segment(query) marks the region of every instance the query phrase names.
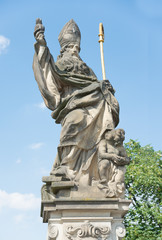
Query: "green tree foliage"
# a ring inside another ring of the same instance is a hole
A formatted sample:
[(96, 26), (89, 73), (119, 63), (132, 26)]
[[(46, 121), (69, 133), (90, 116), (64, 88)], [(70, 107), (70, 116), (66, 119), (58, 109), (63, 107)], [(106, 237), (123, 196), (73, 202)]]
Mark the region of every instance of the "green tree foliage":
[(131, 199), (132, 201), (131, 207), (128, 213), (125, 217), (124, 223), (126, 227), (127, 234), (126, 235), (125, 240), (162, 240), (162, 235), (160, 227), (160, 223), (162, 220), (162, 218), (160, 214), (161, 194), (162, 181), (161, 180), (162, 170), (161, 172), (162, 152), (160, 151), (156, 151), (149, 145), (142, 147), (137, 141), (130, 140), (125, 146), (127, 153), (131, 158), (131, 162), (127, 169), (125, 177), (126, 187), (126, 192), (128, 199)]

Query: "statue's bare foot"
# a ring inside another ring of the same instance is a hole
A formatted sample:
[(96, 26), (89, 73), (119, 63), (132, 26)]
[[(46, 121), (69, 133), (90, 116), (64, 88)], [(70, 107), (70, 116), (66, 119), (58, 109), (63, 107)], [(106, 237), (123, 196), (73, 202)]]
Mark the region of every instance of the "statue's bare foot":
[(68, 166), (60, 166), (56, 168), (55, 168), (51, 171), (50, 175), (55, 175), (57, 177), (61, 177), (59, 176), (65, 177), (70, 180), (74, 180), (76, 173), (77, 172), (70, 169), (69, 168)]
[(106, 190), (107, 192), (108, 187), (107, 183), (107, 179), (101, 179), (98, 184), (99, 185), (97, 185), (100, 190)]
[(101, 184), (106, 184), (107, 186), (107, 179), (102, 179), (98, 182)]

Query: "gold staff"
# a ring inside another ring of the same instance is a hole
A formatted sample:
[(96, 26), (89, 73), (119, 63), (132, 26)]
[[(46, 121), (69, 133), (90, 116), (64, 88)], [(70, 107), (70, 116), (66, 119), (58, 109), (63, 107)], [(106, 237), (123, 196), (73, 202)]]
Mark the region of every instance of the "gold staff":
[(100, 48), (101, 58), (101, 62), (102, 70), (103, 80), (106, 80), (105, 68), (104, 61), (103, 45), (104, 39), (104, 30), (103, 25), (101, 22), (99, 25), (99, 36), (98, 34), (99, 38), (99, 41), (98, 41), (100, 44)]

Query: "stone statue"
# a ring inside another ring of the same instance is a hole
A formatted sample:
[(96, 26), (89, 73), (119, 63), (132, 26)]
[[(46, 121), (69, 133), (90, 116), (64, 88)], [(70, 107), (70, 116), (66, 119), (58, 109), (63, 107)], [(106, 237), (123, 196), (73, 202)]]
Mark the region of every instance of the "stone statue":
[(125, 133), (123, 129), (119, 129), (115, 130), (108, 131), (105, 132), (105, 139), (102, 139), (99, 144), (98, 155), (98, 165), (100, 180), (99, 187), (100, 189), (104, 189), (107, 197), (111, 197), (118, 196), (124, 192), (124, 183), (125, 165), (129, 164), (130, 160), (127, 155), (125, 149), (123, 145), (123, 142), (125, 138)]
[(114, 130), (119, 122), (119, 105), (114, 95), (115, 91), (108, 80), (98, 81), (96, 76), (90, 67), (87, 66), (79, 56), (80, 48), (81, 34), (77, 25), (73, 19), (66, 23), (59, 35), (58, 39), (61, 47), (60, 54), (55, 62), (47, 46), (44, 34), (45, 29), (40, 19), (37, 19), (34, 34), (36, 40), (33, 67), (35, 78), (38, 84), (39, 89), (46, 105), (52, 112), (52, 118), (54, 118), (56, 123), (61, 124), (62, 129), (56, 158), (50, 174), (55, 180), (60, 179), (74, 182), (76, 186), (82, 185), (93, 186), (97, 181), (99, 191), (102, 192), (100, 189), (106, 188), (107, 193), (106, 197), (119, 196), (116, 190), (112, 194), (107, 183), (112, 182), (116, 184), (123, 181), (124, 167), (129, 161), (127, 157), (123, 146), (124, 134), (124, 130)]
[[(33, 67), (35, 78), (38, 84), (39, 89), (46, 105), (52, 112), (52, 118), (54, 118), (56, 123), (61, 124), (62, 127), (59, 145), (57, 149), (57, 155), (49, 176), (44, 176), (41, 180), (45, 183), (42, 187), (41, 192), (41, 214), (44, 223), (48, 223), (48, 228), (47, 239), (59, 240), (66, 239), (76, 240), (85, 239), (85, 240), (94, 239), (98, 240), (105, 239), (121, 239), (125, 236), (126, 232), (122, 221), (129, 208), (130, 200), (126, 200), (124, 194), (125, 190), (124, 183), (125, 165), (129, 164), (129, 159), (124, 148), (123, 143), (125, 137), (125, 133), (123, 129), (116, 129), (119, 122), (119, 105), (114, 95), (115, 91), (108, 80), (99, 81), (92, 69), (79, 57), (81, 35), (80, 31), (74, 20), (70, 20), (63, 28), (58, 38), (61, 48), (57, 61), (54, 60), (47, 46), (44, 34), (45, 29), (40, 19), (37, 19), (34, 34), (36, 40)], [(101, 50), (103, 45), (103, 27), (100, 23), (99, 39)], [(102, 78), (106, 79), (105, 70)], [(101, 58), (103, 61), (103, 53)]]

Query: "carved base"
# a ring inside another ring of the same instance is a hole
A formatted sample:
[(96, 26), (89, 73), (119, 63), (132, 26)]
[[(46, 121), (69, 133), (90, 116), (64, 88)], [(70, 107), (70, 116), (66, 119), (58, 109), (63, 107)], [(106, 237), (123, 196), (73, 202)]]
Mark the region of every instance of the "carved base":
[(131, 201), (127, 200), (114, 198), (112, 199), (73, 199), (69, 200), (61, 198), (50, 201), (42, 201), (41, 214), (44, 222), (48, 222), (48, 235), (47, 240), (111, 240), (121, 240), (125, 235), (125, 229), (123, 223), (122, 225), (124, 215), (126, 214), (129, 208)]

